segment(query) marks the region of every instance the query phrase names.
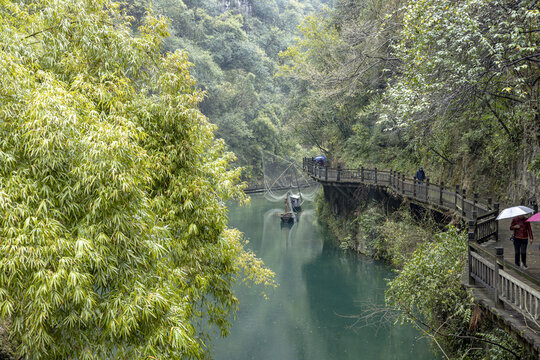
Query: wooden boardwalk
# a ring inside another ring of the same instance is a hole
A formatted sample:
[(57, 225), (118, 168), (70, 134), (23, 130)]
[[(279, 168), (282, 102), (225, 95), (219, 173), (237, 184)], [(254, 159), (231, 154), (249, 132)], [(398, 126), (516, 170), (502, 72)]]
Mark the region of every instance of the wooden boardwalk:
[(321, 166), (311, 159), (303, 160), (303, 169), (314, 179), (326, 186), (348, 187), (369, 186), (376, 186), (410, 201), (441, 212), (453, 214), (468, 226), (468, 263), (463, 283), (473, 291), (477, 303), (490, 312), (493, 317), (509, 330), (534, 354), (540, 358), (540, 224), (536, 223), (532, 224), (535, 241), (528, 246), (527, 255), (528, 270), (522, 270), (514, 265), (514, 248), (510, 238), (511, 232), (509, 228), (511, 219), (496, 221), (500, 206), (492, 202), (492, 198), (480, 199), (477, 194), (467, 195), (466, 190), (456, 186), (452, 190), (442, 184), (431, 184), (428, 178), (423, 184), (394, 170), (367, 169), (363, 168), (355, 169)]

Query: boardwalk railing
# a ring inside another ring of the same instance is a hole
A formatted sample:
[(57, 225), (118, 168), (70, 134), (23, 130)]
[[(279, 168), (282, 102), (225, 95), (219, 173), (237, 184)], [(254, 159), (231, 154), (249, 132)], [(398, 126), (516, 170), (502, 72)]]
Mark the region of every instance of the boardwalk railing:
[(481, 285), (492, 293), (494, 302), (500, 305), (503, 303), (537, 324), (540, 319), (540, 291), (538, 291), (538, 282), (533, 282), (536, 289), (504, 270), (504, 263), (501, 250), (498, 256), (494, 256), (476, 244), (469, 242), (469, 275), (476, 283)]
[(474, 193), (472, 199), (467, 198), (465, 189), (457, 187), (453, 190), (444, 186), (443, 182), (436, 184), (430, 183), (429, 177), (424, 183), (412, 178), (407, 178), (404, 174), (392, 170), (366, 169), (362, 167), (358, 169), (338, 168), (333, 168), (318, 165), (313, 159), (305, 158), (303, 162), (304, 171), (308, 172), (315, 179), (322, 182), (346, 185), (362, 183), (363, 184), (385, 187), (402, 196), (447, 211), (453, 211), (464, 221), (475, 221), (475, 227), (478, 231), (476, 241), (481, 242), (497, 236), (497, 223), (495, 219), (498, 212), (498, 204), (492, 204), (491, 197), (484, 203), (479, 201), (478, 194)]
[(504, 261), (502, 257), (502, 250), (499, 258), (491, 254), (477, 244), (491, 238), (498, 239), (498, 225), (496, 217), (499, 212), (499, 204), (492, 204), (492, 200), (488, 198), (486, 202), (481, 202), (475, 193), (471, 199), (467, 198), (465, 189), (456, 188), (450, 189), (445, 187), (443, 183), (433, 185), (427, 178), (423, 183), (392, 170), (368, 169), (363, 168), (355, 169), (321, 166), (311, 159), (306, 158), (303, 162), (304, 171), (308, 172), (314, 179), (329, 185), (338, 185), (347, 186), (358, 184), (372, 185), (383, 187), (399, 195), (431, 206), (441, 210), (452, 211), (469, 225), (469, 277), (471, 281), (484, 287), (493, 294), (495, 302), (499, 304), (503, 303), (521, 313), (527, 318), (538, 324), (540, 313), (540, 292), (533, 287), (540, 288), (540, 282), (533, 278), (528, 278), (535, 287), (528, 285), (523, 279), (519, 279), (507, 272), (505, 268), (512, 268), (511, 263)]

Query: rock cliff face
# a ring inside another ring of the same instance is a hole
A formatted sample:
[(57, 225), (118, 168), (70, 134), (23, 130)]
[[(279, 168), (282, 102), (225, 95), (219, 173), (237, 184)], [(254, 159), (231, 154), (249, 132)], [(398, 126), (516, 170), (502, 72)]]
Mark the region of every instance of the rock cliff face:
[(234, 9), (238, 9), (240, 11), (244, 13), (250, 14), (252, 9), (251, 1), (249, 0), (221, 0), (220, 10), (223, 12)]
[(526, 124), (523, 130), (523, 139), (522, 154), (516, 162), (512, 164), (508, 174), (511, 180), (506, 191), (511, 205), (525, 205), (531, 207), (540, 204), (540, 176), (538, 176), (536, 170), (533, 170), (529, 167), (532, 162), (540, 163), (540, 116), (537, 114), (534, 121)]
[(540, 157), (540, 147), (537, 145), (531, 145), (523, 150), (521, 161), (514, 165), (509, 175), (515, 180), (510, 183), (507, 192), (512, 204), (516, 204), (525, 205), (531, 207), (540, 203), (540, 180), (533, 172), (529, 171), (529, 165), (533, 159)]

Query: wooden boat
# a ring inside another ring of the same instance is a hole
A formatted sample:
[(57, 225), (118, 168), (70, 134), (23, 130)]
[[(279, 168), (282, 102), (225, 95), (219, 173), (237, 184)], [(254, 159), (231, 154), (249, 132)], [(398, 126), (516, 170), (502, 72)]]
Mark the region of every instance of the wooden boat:
[(294, 223), (296, 217), (294, 213), (290, 212), (286, 213), (284, 213), (280, 215), (283, 224), (284, 223)]

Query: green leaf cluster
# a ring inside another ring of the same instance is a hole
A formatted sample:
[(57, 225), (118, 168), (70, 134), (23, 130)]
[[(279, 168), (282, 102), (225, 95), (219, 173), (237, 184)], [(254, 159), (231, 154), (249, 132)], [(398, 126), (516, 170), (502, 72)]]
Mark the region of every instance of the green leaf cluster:
[(152, 358), (157, 359), (204, 358), (212, 325), (226, 335), (230, 316), (238, 304), (231, 287), (241, 270), (256, 283), (272, 284), (272, 273), (246, 249), (240, 233), (227, 228), (225, 201), (232, 198), (245, 199), (238, 183), (240, 172), (229, 167), (234, 155), (224, 151), (224, 143), (213, 138), (214, 127), (198, 108), (204, 94), (196, 90), (185, 52), (162, 53), (162, 44), (168, 33), (167, 20), (147, 14), (135, 36), (132, 31), (132, 18), (125, 15), (118, 4), (103, 0), (72, 0), (19, 2), (2, 0), (0, 8), (0, 305), (0, 316), (6, 325), (15, 358), (38, 359)]
[(465, 234), (461, 233), (451, 227), (445, 232), (437, 234), (432, 240), (420, 244), (402, 270), (398, 273), (397, 277), (390, 281), (386, 294), (387, 304), (403, 311), (404, 319), (411, 320), (411, 315), (418, 314), (431, 324), (443, 323), (449, 318), (455, 316), (469, 316), (466, 310), (461, 308), (464, 299), (467, 295), (461, 284), (461, 275), (465, 267), (467, 242)]

